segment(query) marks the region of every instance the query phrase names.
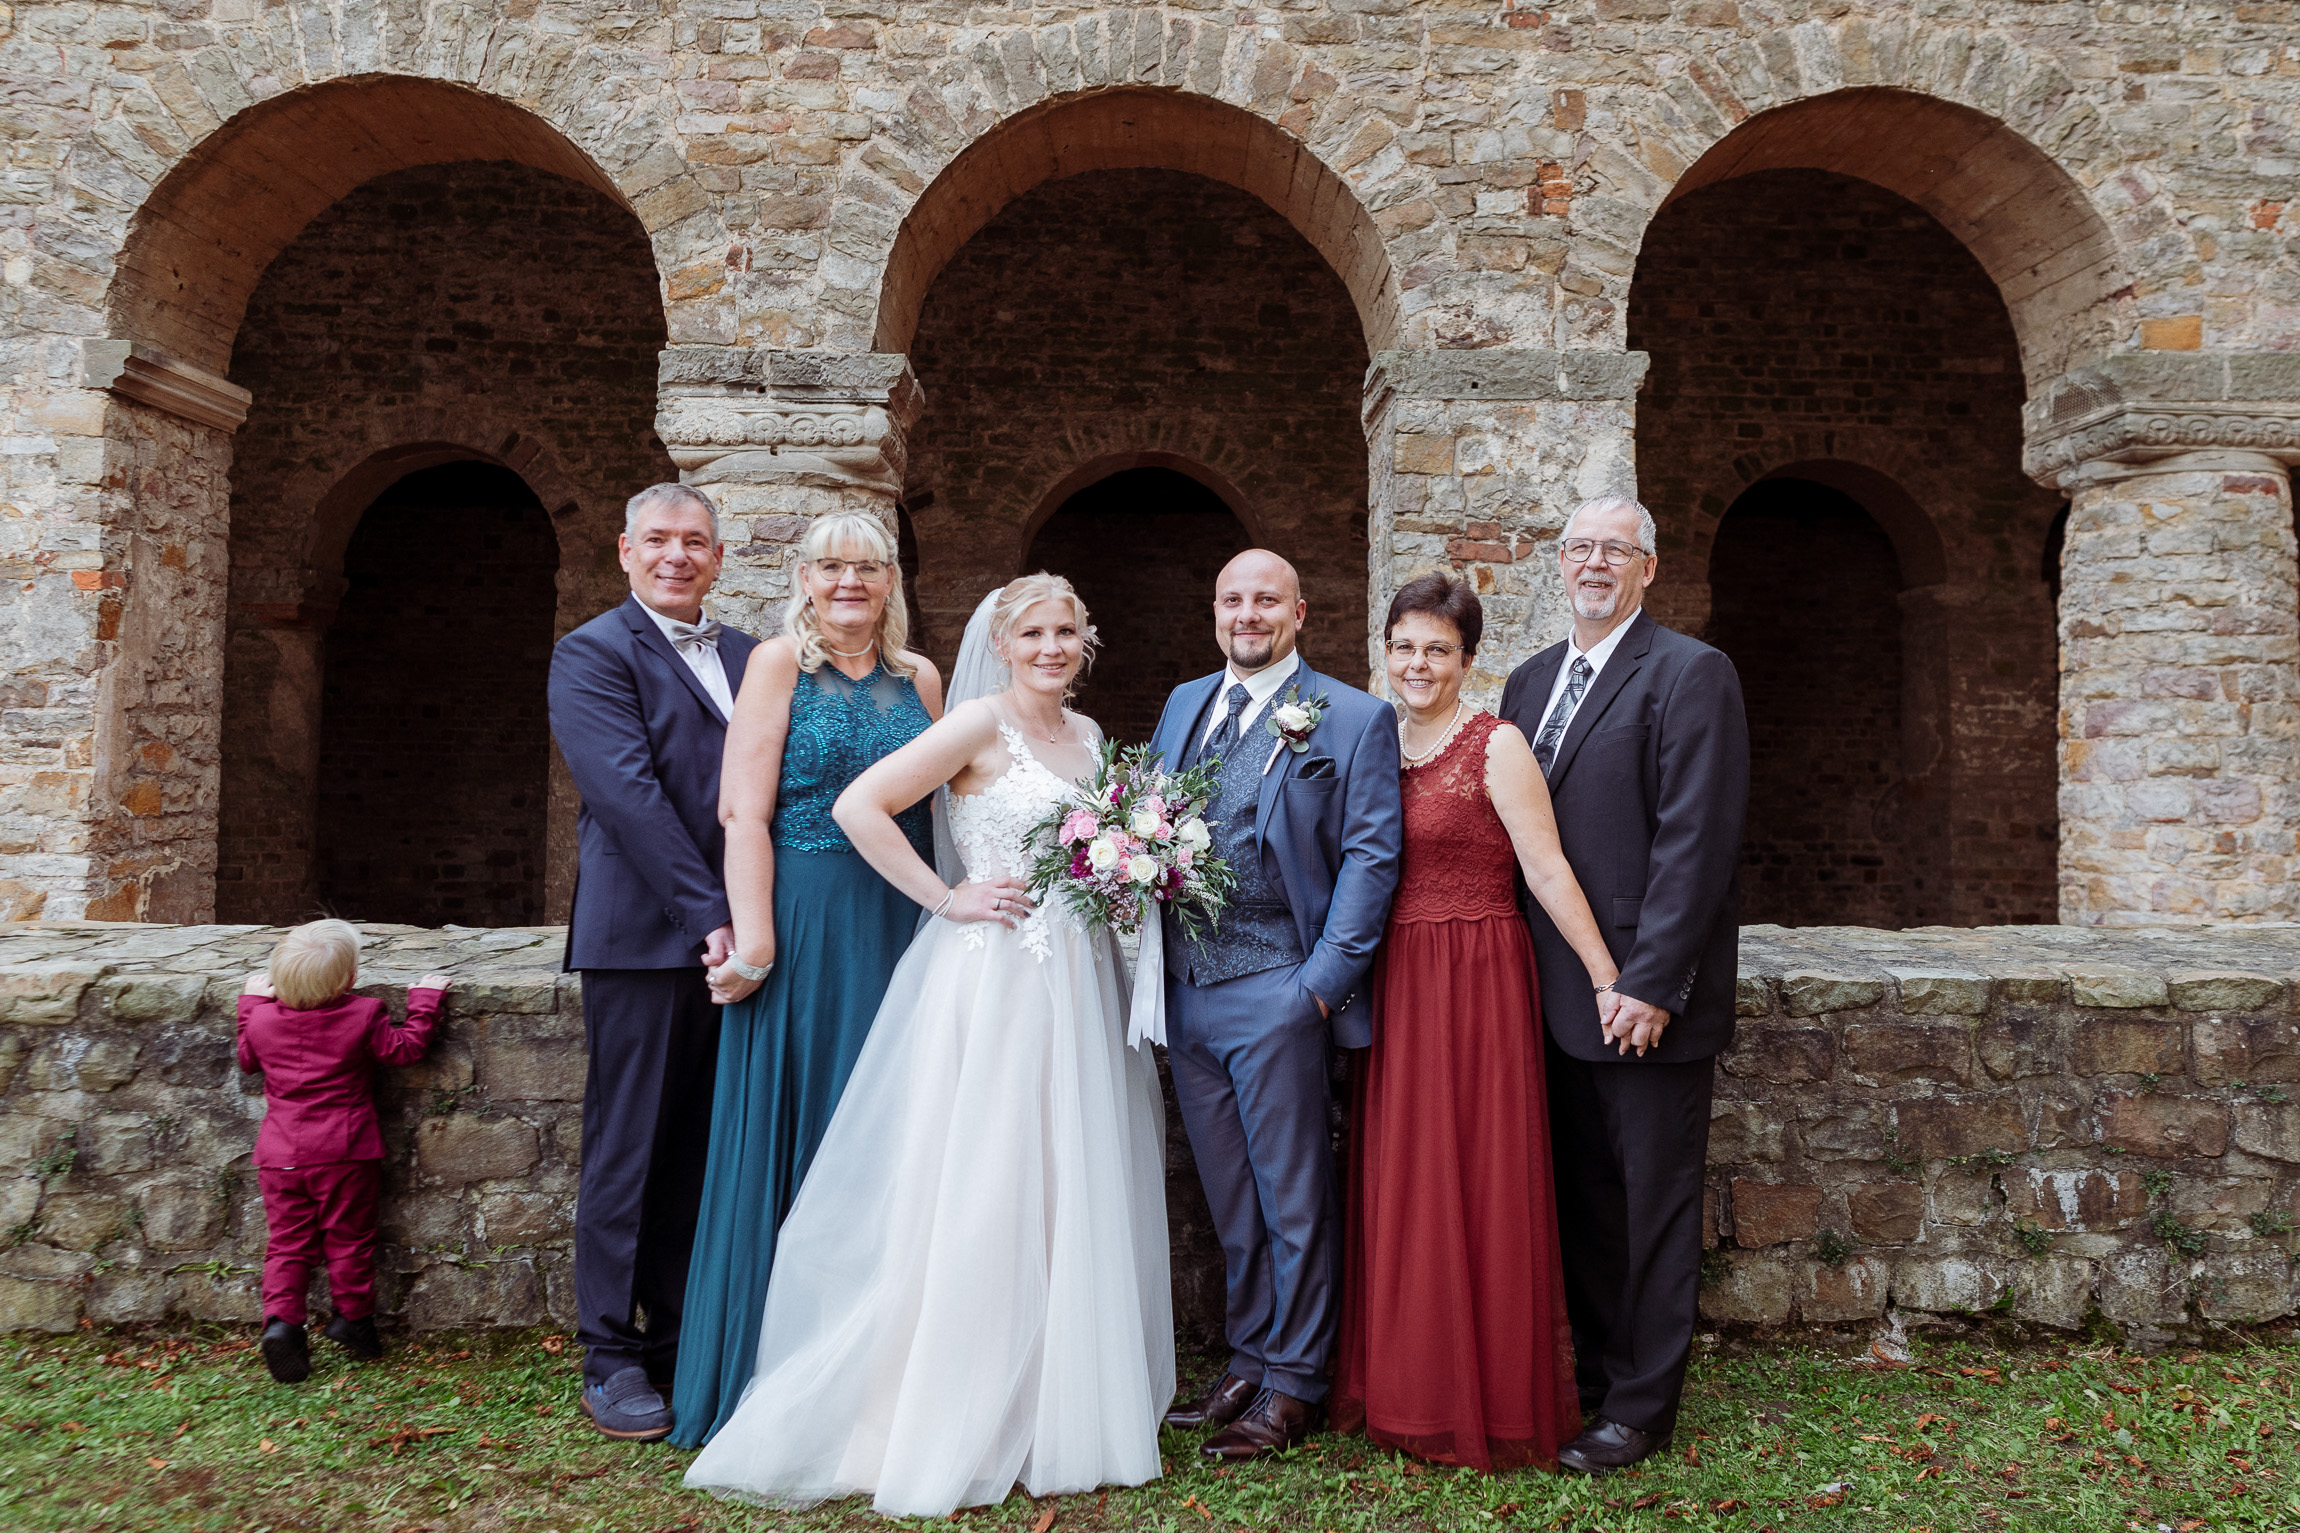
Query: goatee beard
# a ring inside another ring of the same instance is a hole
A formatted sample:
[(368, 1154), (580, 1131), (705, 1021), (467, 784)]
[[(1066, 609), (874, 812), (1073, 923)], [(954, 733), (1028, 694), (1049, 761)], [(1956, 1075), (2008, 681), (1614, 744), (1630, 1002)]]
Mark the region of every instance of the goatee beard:
[(1621, 593), (1619, 587), (1605, 592), (1602, 597), (1577, 595), (1573, 602), (1573, 609), (1578, 616), (1595, 621), (1611, 619), (1617, 609)]
[(1228, 656), (1236, 664), (1248, 670), (1259, 670), (1269, 665), (1275, 656), (1275, 636), (1261, 634), (1233, 635)]

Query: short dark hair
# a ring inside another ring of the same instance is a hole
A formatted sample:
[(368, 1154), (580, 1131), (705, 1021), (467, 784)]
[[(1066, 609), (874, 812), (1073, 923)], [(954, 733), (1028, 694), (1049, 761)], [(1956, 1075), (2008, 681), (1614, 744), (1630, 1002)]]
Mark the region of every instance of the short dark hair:
[(1384, 630), (1385, 642), (1406, 615), (1421, 613), (1449, 622), (1456, 628), (1465, 656), (1475, 655), (1482, 635), (1483, 619), (1482, 604), (1467, 582), (1439, 571), (1416, 577), (1398, 590), (1389, 607)]

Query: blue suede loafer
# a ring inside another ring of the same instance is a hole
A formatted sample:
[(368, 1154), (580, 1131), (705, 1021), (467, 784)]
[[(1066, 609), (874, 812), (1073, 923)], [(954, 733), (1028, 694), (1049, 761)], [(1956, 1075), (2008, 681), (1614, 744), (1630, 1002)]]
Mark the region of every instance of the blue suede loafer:
[(586, 1384), (581, 1395), (581, 1406), (597, 1430), (611, 1438), (634, 1441), (660, 1440), (671, 1431), (673, 1420), (670, 1410), (641, 1367), (632, 1366), (619, 1371), (602, 1384)]

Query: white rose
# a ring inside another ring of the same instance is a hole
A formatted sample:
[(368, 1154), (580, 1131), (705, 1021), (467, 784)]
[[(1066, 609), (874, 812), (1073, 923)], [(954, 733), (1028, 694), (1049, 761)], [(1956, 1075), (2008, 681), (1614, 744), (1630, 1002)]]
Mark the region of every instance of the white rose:
[(1119, 849), (1106, 837), (1099, 837), (1090, 843), (1088, 850), (1088, 859), (1090, 866), (1099, 872), (1105, 872), (1116, 866), (1120, 859)]
[(1196, 851), (1203, 851), (1209, 847), (1211, 838), (1209, 829), (1201, 818), (1193, 817), (1180, 826), (1178, 836), (1182, 843)]
[(1135, 836), (1146, 839), (1154, 836), (1157, 832), (1161, 818), (1154, 812), (1145, 807), (1136, 809), (1129, 823), (1129, 828)]
[(1297, 733), (1307, 728), (1311, 721), (1309, 713), (1302, 707), (1292, 704), (1282, 704), (1275, 710), (1273, 718), (1283, 731)]
[(1130, 860), (1127, 866), (1127, 874), (1135, 883), (1147, 885), (1157, 879), (1159, 871), (1157, 861), (1148, 855), (1137, 855)]

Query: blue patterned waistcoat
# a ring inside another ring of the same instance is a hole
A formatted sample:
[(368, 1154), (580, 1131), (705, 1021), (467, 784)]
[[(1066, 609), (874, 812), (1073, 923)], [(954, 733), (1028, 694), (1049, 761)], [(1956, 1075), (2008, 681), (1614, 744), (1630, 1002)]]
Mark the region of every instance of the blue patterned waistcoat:
[[(1198, 942), (1184, 943), (1169, 915), (1168, 947), (1184, 956), (1183, 975), (1193, 985), (1207, 985), (1303, 961), (1305, 957), (1291, 910), (1264, 874), (1256, 823), (1263, 769), (1277, 740), (1253, 726), (1262, 711), (1250, 709), (1240, 722), (1245, 731), (1221, 762), (1218, 794), (1205, 813), (1212, 826), (1211, 852), (1225, 859), (1236, 876), (1236, 888), (1215, 925)], [(1216, 694), (1213, 707), (1225, 710), (1224, 688)]]

